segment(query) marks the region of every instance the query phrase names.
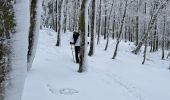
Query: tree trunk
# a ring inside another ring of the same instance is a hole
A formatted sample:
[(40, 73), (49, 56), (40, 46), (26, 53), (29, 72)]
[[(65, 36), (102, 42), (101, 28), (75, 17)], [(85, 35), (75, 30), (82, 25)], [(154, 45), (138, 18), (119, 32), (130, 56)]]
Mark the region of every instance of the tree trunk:
[(29, 38), (28, 54), (28, 68), (27, 66), (28, 71), (31, 69), (32, 65), (35, 55), (37, 47), (39, 33), (40, 27), (40, 19), (39, 21), (40, 17), (40, 5), (39, 5), (41, 1), (42, 0), (31, 0), (31, 4), (30, 13), (31, 16), (30, 21)]
[(100, 1), (100, 5), (99, 18), (99, 24), (98, 28), (99, 26), (98, 30), (97, 43), (98, 46), (100, 39), (101, 29), (102, 17), (101, 19), (102, 15), (101, 17), (102, 11), (101, 4), (101, 0)]
[(80, 28), (81, 36), (80, 34), (81, 38), (81, 42), (80, 57), (80, 61), (79, 68), (78, 72), (81, 73), (85, 71), (87, 66), (86, 65), (86, 57), (85, 59), (86, 55), (86, 47), (87, 43), (86, 45), (86, 40), (88, 29), (88, 22), (85, 18), (85, 17), (88, 18), (88, 9), (85, 7), (89, 7), (87, 6), (88, 0), (83, 0), (82, 3), (81, 7), (80, 22)]
[(112, 39), (115, 39), (115, 27), (116, 23), (115, 18), (115, 13), (114, 16), (112, 28)]
[(168, 59), (170, 55), (170, 51), (167, 56), (167, 60)]
[(147, 48), (148, 41), (147, 43), (148, 39), (146, 39), (145, 42), (145, 46), (144, 53), (143, 57), (144, 57), (142, 64), (144, 64), (146, 60), (146, 56)]
[(127, 38), (128, 28), (127, 22), (126, 21), (125, 31), (125, 35), (124, 39), (125, 37), (125, 42), (127, 42)]
[(105, 48), (105, 52), (107, 50), (109, 42), (109, 36), (110, 30), (109, 29), (110, 25), (111, 15), (113, 10), (114, 0), (111, 6), (111, 9), (109, 14), (108, 23), (107, 25), (108, 29), (106, 35), (107, 33), (107, 40)]
[(63, 11), (63, 4), (64, 0), (61, 0), (59, 3), (58, 12), (59, 16), (58, 17), (58, 26), (57, 37), (57, 41), (56, 46), (60, 46), (61, 44), (61, 39), (62, 25), (62, 21), (63, 23), (62, 19), (63, 15), (62, 17)]
[(104, 26), (104, 39), (108, 38), (107, 37), (107, 8), (106, 3), (107, 5), (106, 0), (105, 1), (105, 13)]
[(136, 37), (136, 41), (135, 45), (137, 46), (139, 42), (139, 16), (136, 16), (136, 35), (135, 39)]
[(158, 36), (157, 31), (157, 22), (156, 21), (154, 28), (154, 32), (153, 41), (153, 45), (152, 49), (153, 47), (152, 52), (155, 52), (156, 50), (156, 45), (158, 45), (157, 42), (158, 41), (157, 38), (158, 40), (157, 36), (158, 38), (157, 34)]
[(56, 29), (55, 24), (55, 19), (54, 12), (55, 14), (54, 9), (54, 1), (52, 1), (52, 29), (55, 30), (56, 30), (55, 27)]
[(92, 13), (91, 26), (91, 32), (90, 45), (90, 49), (88, 55), (91, 56), (94, 54), (94, 41), (95, 43), (94, 39), (94, 35), (96, 32), (95, 33), (96, 28), (95, 30), (96, 26), (95, 28), (96, 22), (95, 24), (96, 20), (95, 22), (96, 18), (96, 4), (95, 0), (92, 0)]
[(114, 59), (115, 59), (117, 55), (117, 52), (119, 44), (121, 40), (120, 39), (122, 34), (124, 22), (126, 15), (128, 3), (127, 4), (128, 0), (125, 1), (125, 6), (123, 16), (121, 20), (121, 24), (119, 33), (117, 38), (117, 42), (116, 46), (113, 57), (111, 58)]
[(58, 0), (56, 0), (56, 29), (55, 27), (56, 31), (55, 29), (56, 33), (58, 30)]
[(63, 22), (64, 26), (63, 30), (64, 28), (64, 33), (66, 33), (67, 29), (67, 22), (68, 10), (68, 5), (67, 7), (68, 3), (68, 0), (66, 0), (65, 8), (64, 17), (64, 24)]
[(166, 16), (164, 16), (164, 24), (162, 37), (162, 60), (164, 60), (165, 56), (165, 38), (166, 26)]

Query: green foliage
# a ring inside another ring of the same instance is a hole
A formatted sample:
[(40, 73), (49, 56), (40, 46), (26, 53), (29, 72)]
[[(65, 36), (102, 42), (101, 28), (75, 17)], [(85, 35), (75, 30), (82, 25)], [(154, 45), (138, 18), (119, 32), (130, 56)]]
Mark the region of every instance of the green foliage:
[(11, 34), (14, 30), (15, 32), (15, 26), (16, 26), (14, 18), (14, 12), (12, 2), (13, 4), (13, 0), (0, 0), (0, 100), (3, 100), (4, 98), (5, 83), (4, 85), (6, 74), (7, 74), (8, 58), (8, 53), (7, 42), (6, 42), (10, 37), (10, 32)]
[(14, 13), (13, 7), (12, 5), (12, 1), (14, 0), (0, 0), (0, 6), (1, 4), (0, 9), (0, 20), (1, 18), (0, 23), (0, 38), (10, 38), (9, 34), (14, 31), (15, 26)]

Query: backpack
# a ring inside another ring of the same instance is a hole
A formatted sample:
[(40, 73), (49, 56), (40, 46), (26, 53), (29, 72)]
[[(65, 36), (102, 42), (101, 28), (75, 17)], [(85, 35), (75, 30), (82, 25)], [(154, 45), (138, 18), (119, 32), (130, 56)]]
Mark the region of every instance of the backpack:
[(73, 44), (76, 44), (77, 40), (79, 36), (79, 33), (78, 32), (74, 32), (73, 36), (73, 40), (74, 40)]

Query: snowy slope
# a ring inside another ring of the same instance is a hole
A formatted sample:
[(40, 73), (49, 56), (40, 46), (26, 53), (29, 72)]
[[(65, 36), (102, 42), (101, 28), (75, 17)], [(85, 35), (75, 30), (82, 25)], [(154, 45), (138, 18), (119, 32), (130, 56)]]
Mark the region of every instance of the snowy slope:
[(147, 59), (146, 65), (141, 65), (143, 57), (138, 55), (134, 55), (129, 52), (133, 49), (133, 45), (129, 43), (121, 43), (119, 52), (118, 56), (116, 60), (111, 60), (115, 44), (114, 42), (109, 44), (108, 51), (104, 51), (105, 41), (101, 42), (103, 43), (96, 47), (96, 51), (94, 56), (88, 58), (88, 72), (83, 73), (81, 74), (77, 73), (78, 68), (78, 64), (73, 63), (71, 50), (70, 49), (69, 40), (72, 33), (67, 33), (62, 35), (62, 47), (55, 47), (56, 39), (56, 34), (53, 30), (45, 29), (41, 31), (40, 36), (37, 53), (35, 59), (32, 70), (29, 73), (27, 77), (23, 95), (22, 100), (169, 100), (170, 96), (170, 86), (169, 88), (170, 80), (170, 71), (167, 69), (168, 65), (168, 61), (163, 61), (159, 59), (161, 55), (156, 53), (149, 55), (149, 59)]

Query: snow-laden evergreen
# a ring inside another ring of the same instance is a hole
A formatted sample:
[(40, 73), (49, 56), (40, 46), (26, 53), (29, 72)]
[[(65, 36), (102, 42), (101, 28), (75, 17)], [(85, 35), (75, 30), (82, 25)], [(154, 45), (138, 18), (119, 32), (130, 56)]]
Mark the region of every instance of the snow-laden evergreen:
[(20, 100), (21, 98), (22, 93), (26, 76), (27, 72), (27, 58), (28, 42), (29, 24), (30, 15), (29, 12), (29, 0), (16, 0), (16, 3), (14, 9), (15, 9), (16, 25), (16, 33), (13, 33), (9, 42), (10, 47), (9, 56), (9, 70), (8, 74), (9, 74), (7, 78), (7, 84), (5, 96), (5, 100)]

